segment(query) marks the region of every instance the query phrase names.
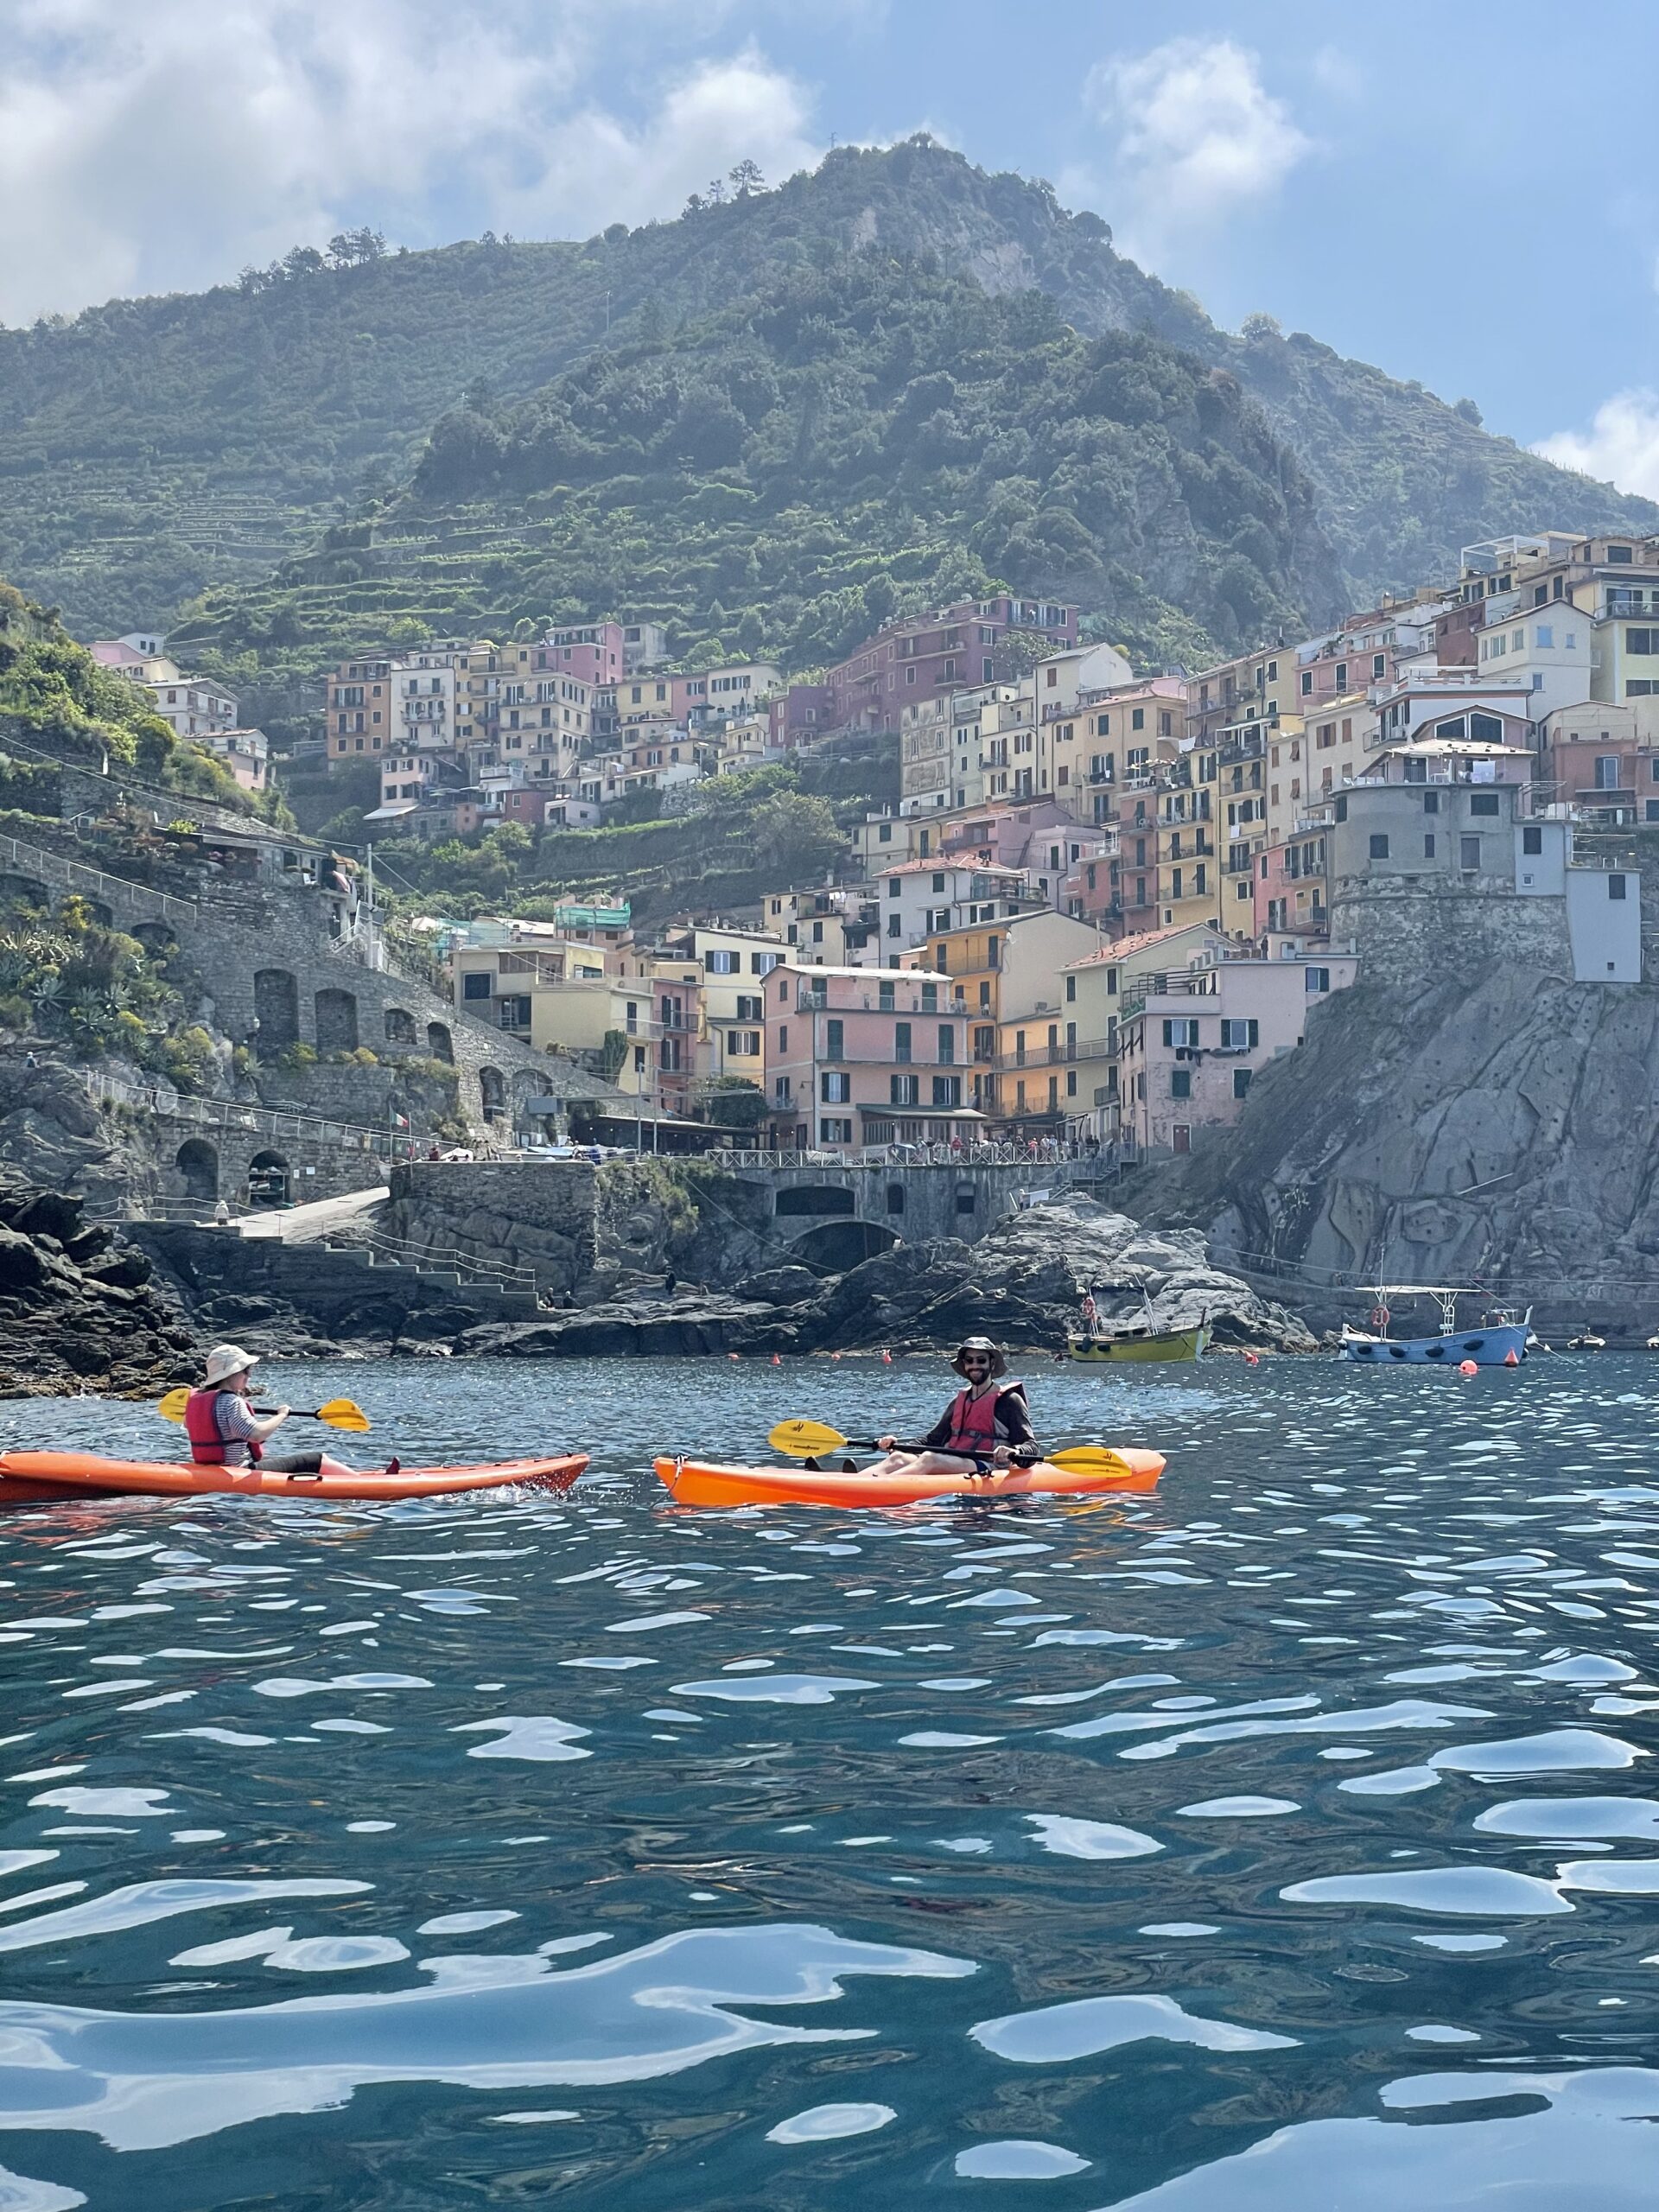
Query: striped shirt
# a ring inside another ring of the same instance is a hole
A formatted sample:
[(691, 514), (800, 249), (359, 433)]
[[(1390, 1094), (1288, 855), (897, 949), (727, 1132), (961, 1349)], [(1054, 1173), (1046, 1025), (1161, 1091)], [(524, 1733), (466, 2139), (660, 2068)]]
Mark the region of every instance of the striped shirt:
[(224, 1465), (244, 1467), (252, 1465), (246, 1440), (257, 1437), (259, 1423), (246, 1399), (233, 1392), (221, 1390), (215, 1395), (213, 1408), (216, 1425), (225, 1445)]

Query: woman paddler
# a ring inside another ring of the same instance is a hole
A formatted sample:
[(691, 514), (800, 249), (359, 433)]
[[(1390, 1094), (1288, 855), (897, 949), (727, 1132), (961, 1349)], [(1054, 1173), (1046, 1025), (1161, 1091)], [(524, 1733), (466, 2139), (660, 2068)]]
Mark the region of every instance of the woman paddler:
[(941, 1419), (922, 1440), (922, 1449), (899, 1446), (891, 1434), (876, 1440), (888, 1457), (865, 1471), (870, 1474), (984, 1474), (1017, 1461), (1029, 1464), (1039, 1458), (1023, 1382), (1007, 1379), (1007, 1358), (988, 1338), (976, 1335), (964, 1339), (950, 1363), (964, 1383)]
[(318, 1451), (276, 1456), (265, 1453), (264, 1444), (289, 1416), (286, 1404), (261, 1415), (251, 1407), (251, 1370), (259, 1357), (229, 1343), (214, 1347), (207, 1356), (202, 1385), (191, 1393), (185, 1408), (184, 1423), (194, 1464), (245, 1468), (260, 1466), (269, 1471), (289, 1474), (350, 1474), (353, 1469)]

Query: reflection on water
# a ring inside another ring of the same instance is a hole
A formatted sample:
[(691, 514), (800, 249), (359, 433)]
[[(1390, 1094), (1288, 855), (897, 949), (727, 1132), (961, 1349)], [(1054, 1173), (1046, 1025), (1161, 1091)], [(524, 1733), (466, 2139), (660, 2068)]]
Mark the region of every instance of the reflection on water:
[[(914, 2196), (1176, 2211), (1615, 2211), (1651, 2204), (1659, 2098), (1659, 1792), (1649, 1779), (1659, 1497), (1648, 1462), (1659, 1366), (1606, 1355), (1462, 1379), (1285, 1362), (1130, 1377), (1044, 1370), (1033, 1387), (1046, 1435), (1156, 1444), (1172, 1463), (1157, 1497), (977, 1511), (689, 1513), (667, 1507), (647, 1465), (653, 1448), (754, 1457), (787, 1414), (901, 1430), (938, 1409), (948, 1378), (935, 1363), (406, 1365), (308, 1370), (290, 1388), (356, 1395), (409, 1463), (584, 1443), (594, 1471), (568, 1497), (501, 1494), (395, 1508), (127, 1501), (35, 1508), (0, 1521), (0, 2199), (5, 2212), (247, 2204), (455, 2207), (552, 2196), (574, 2206), (904, 2204)], [(145, 1409), (73, 1401), (0, 1408), (0, 1439), (160, 1453), (168, 1436)]]

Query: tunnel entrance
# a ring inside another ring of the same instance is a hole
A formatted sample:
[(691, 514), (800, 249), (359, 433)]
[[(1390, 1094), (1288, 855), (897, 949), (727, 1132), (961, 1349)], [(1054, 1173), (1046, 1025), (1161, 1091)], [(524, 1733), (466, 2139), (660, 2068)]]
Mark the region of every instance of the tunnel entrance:
[(803, 1264), (832, 1273), (842, 1273), (877, 1254), (890, 1249), (900, 1241), (894, 1231), (885, 1226), (859, 1220), (839, 1220), (820, 1224), (796, 1240), (790, 1248), (791, 1256)]

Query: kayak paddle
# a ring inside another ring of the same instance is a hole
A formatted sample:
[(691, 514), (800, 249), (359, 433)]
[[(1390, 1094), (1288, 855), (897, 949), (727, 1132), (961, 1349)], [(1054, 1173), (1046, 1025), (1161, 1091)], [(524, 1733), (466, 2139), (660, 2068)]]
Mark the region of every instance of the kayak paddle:
[[(314, 1411), (290, 1409), (290, 1418), (319, 1420), (332, 1427), (352, 1433), (366, 1433), (371, 1427), (370, 1421), (359, 1406), (347, 1398), (333, 1399)], [(190, 1392), (183, 1387), (169, 1391), (159, 1402), (157, 1409), (168, 1421), (182, 1424)], [(263, 1417), (276, 1410), (273, 1408), (255, 1407), (249, 1409)]]
[[(799, 1419), (783, 1422), (768, 1433), (767, 1444), (787, 1456), (803, 1458), (846, 1448), (880, 1449), (877, 1440), (849, 1440), (828, 1425)], [(1128, 1463), (1109, 1448), (1098, 1446), (1080, 1446), (1043, 1453), (1045, 1460), (1069, 1472), (1105, 1476), (1127, 1476), (1134, 1472)], [(897, 1447), (918, 1451), (932, 1447), (918, 1445)], [(963, 1452), (962, 1457), (980, 1457)]]

